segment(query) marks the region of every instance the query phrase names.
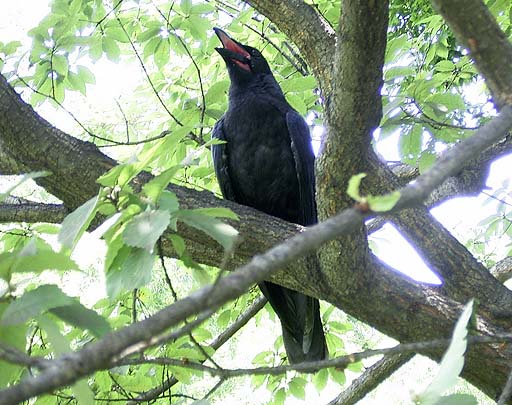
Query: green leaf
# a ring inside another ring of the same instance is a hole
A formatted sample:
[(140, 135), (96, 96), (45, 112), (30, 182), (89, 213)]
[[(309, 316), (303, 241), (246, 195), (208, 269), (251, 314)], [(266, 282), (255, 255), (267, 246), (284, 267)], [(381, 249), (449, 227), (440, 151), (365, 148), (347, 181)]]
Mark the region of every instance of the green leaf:
[(118, 62), (119, 60), (121, 51), (117, 43), (114, 39), (104, 36), (102, 42), (102, 48), (106, 55), (108, 59), (114, 62)]
[(305, 398), (305, 380), (302, 378), (298, 377), (294, 377), (289, 383), (288, 388), (290, 393), (297, 398), (304, 400)]
[(284, 403), (286, 399), (286, 392), (284, 388), (282, 387), (275, 392), (273, 400), (274, 400), (273, 404), (276, 405), (284, 405)]
[(401, 195), (399, 191), (395, 191), (381, 196), (367, 196), (367, 201), (370, 209), (375, 212), (386, 212), (391, 210), (396, 204), (399, 200)]
[(319, 371), (314, 375), (312, 380), (315, 387), (317, 391), (322, 391), (325, 387), (327, 383), (328, 377), (328, 370), (324, 368)]
[(143, 191), (146, 195), (153, 203), (157, 202), (162, 192), (167, 186), (175, 176), (179, 169), (183, 167), (180, 165), (176, 165), (166, 170), (158, 175), (148, 182), (143, 186)]
[(12, 191), (21, 185), (25, 182), (31, 179), (34, 179), (48, 176), (52, 173), (48, 171), (39, 171), (37, 172), (33, 172), (27, 173), (22, 175), (21, 179), (16, 183), (5, 191), (4, 193), (0, 193), (0, 202), (2, 202), (6, 197), (10, 195)]
[(238, 235), (238, 231), (230, 225), (224, 223), (217, 219), (204, 214), (195, 210), (181, 210), (174, 212), (177, 219), (191, 226), (204, 232), (221, 244), (226, 251), (231, 251), (234, 245)]
[(304, 76), (306, 77), (300, 76), (302, 77), (298, 77), (291, 79), (287, 79), (280, 83), (282, 89), (285, 94), (289, 92), (295, 93), (299, 92), (303, 92), (309, 90), (314, 90), (317, 85), (314, 76)]
[(146, 211), (133, 217), (128, 223), (123, 232), (123, 239), (127, 245), (145, 249), (151, 253), (157, 240), (166, 229), (170, 222), (170, 214), (168, 211), (160, 210), (152, 210), (150, 211)]
[(350, 197), (356, 201), (360, 202), (363, 201), (363, 197), (360, 194), (359, 190), (362, 179), (368, 175), (365, 173), (359, 173), (359, 174), (352, 176), (349, 181), (347, 189), (347, 193)]
[(62, 271), (78, 269), (78, 265), (66, 254), (60, 252), (58, 253), (51, 250), (39, 250), (32, 254), (19, 257), (14, 264), (12, 268), (12, 272), (36, 272), (38, 273), (44, 270), (55, 270)]
[(153, 39), (156, 37), (160, 37), (160, 33), (162, 29), (161, 25), (156, 27), (153, 27), (137, 35), (137, 41), (141, 43), (144, 42), (148, 41), (149, 39)]
[(64, 293), (55, 285), (43, 285), (33, 290), (25, 292), (22, 296), (13, 301), (5, 311), (0, 322), (4, 325), (12, 325), (25, 322), (30, 319), (34, 318), (52, 308), (73, 304), (75, 300)]
[[(0, 341), (8, 345), (23, 351), (25, 350), (26, 341), (27, 325), (23, 323), (9, 326), (0, 323)], [(25, 368), (0, 360), (0, 387), (6, 387), (8, 383), (12, 383), (20, 375)], [(0, 302), (0, 319), (2, 319), (5, 311), (8, 308), (9, 304), (5, 302)]]
[(86, 67), (82, 65), (78, 65), (77, 68), (77, 74), (78, 76), (84, 83), (95, 84), (96, 82), (94, 74)]
[(151, 280), (152, 269), (154, 264), (154, 255), (150, 254), (146, 249), (136, 248), (132, 248), (128, 246), (123, 246), (118, 252), (106, 274), (107, 293), (110, 298), (114, 298), (122, 292), (132, 290), (148, 284)]
[(159, 69), (163, 69), (164, 66), (168, 63), (170, 55), (170, 49), (169, 42), (167, 38), (162, 38), (159, 44), (154, 53), (154, 59), (155, 63)]
[(415, 73), (415, 69), (411, 66), (393, 66), (385, 71), (384, 77), (385, 81), (389, 81), (389, 80), (401, 77), (403, 77), (411, 75)]
[(161, 194), (157, 204), (161, 209), (166, 210), (171, 213), (179, 209), (179, 202), (175, 194), (176, 193), (171, 192), (167, 190), (164, 190)]
[(231, 219), (239, 221), (239, 218), (236, 213), (234, 213), (231, 209), (222, 207), (213, 207), (211, 208), (200, 208), (193, 210), (196, 212), (207, 215), (213, 217), (219, 217)]
[(74, 72), (70, 71), (69, 72), (66, 78), (66, 79), (72, 89), (79, 91), (81, 94), (86, 95), (86, 87), (85, 83), (78, 74), (72, 73)]
[(464, 365), (464, 355), (467, 345), (467, 327), (473, 311), (473, 300), (471, 300), (464, 308), (455, 326), (451, 342), (441, 361), (439, 371), (427, 388), (415, 398), (421, 405), (434, 405), (438, 403), (443, 393), (455, 385), (458, 377)]
[(62, 76), (66, 76), (68, 72), (69, 67), (67, 58), (63, 55), (56, 55), (54, 54), (52, 58), (52, 64), (53, 70), (57, 72), (58, 74)]
[(346, 382), (346, 377), (344, 371), (340, 371), (334, 368), (330, 368), (329, 371), (331, 378), (334, 381), (341, 385), (344, 385)]
[[(45, 331), (55, 353), (60, 356), (71, 351), (69, 343), (60, 331), (57, 325), (53, 320), (46, 316), (40, 316), (38, 319), (39, 326)], [(94, 405), (94, 395), (87, 383), (87, 379), (83, 379), (75, 383), (71, 388), (74, 395), (80, 405)]]
[(99, 338), (111, 331), (110, 325), (106, 319), (96, 313), (96, 311), (87, 308), (77, 301), (76, 301), (70, 305), (67, 305), (50, 309), (50, 312), (69, 324), (84, 330), (88, 330), (95, 336)]
[(59, 233), (58, 239), (62, 246), (72, 250), (85, 230), (86, 230), (93, 219), (96, 213), (98, 202), (98, 196), (95, 196), (76, 209), (65, 218), (62, 224), (61, 230)]
[(22, 46), (22, 43), (19, 41), (13, 41), (6, 43), (4, 46), (0, 48), (0, 52), (6, 54), (4, 55), (8, 56), (15, 53), (17, 49), (18, 48)]
[(442, 396), (436, 404), (437, 405), (478, 405), (478, 400), (472, 395), (459, 393), (457, 394), (453, 394), (446, 396)]
[(418, 161), (418, 167), (420, 174), (422, 174), (432, 167), (436, 160), (436, 155), (430, 151), (426, 151), (421, 154), (421, 155)]
[(435, 65), (435, 69), (438, 71), (443, 72), (451, 72), (455, 69), (455, 65), (451, 61), (447, 60), (442, 60)]
[(185, 253), (185, 247), (186, 249), (185, 243), (183, 238), (178, 235), (174, 234), (168, 235), (171, 240), (173, 247), (176, 251), (180, 257)]

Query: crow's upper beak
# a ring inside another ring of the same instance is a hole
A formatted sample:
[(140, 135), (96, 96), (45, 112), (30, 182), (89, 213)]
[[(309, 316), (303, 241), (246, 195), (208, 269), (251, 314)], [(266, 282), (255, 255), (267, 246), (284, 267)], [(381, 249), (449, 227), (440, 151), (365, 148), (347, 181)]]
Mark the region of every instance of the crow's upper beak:
[(249, 52), (238, 42), (231, 38), (222, 30), (218, 28), (214, 28), (214, 31), (220, 40), (224, 48), (215, 48), (218, 53), (227, 61), (230, 60), (243, 69), (250, 72), (250, 60), (251, 58)]

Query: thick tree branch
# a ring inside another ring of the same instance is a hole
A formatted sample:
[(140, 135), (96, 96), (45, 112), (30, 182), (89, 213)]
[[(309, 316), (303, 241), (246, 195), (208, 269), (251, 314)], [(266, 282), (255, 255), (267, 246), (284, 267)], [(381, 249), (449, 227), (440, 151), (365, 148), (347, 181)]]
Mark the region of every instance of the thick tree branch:
[(295, 43), (313, 71), (316, 77), (321, 79), (319, 84), (324, 92), (329, 91), (332, 78), (333, 55), (335, 50), (335, 33), (328, 23), (319, 15), (313, 7), (300, 0), (285, 0), (277, 2), (272, 0), (250, 0), (246, 1), (257, 10), (268, 18)]
[[(249, 263), (239, 268), (213, 285), (205, 287), (165, 308), (149, 318), (111, 334), (79, 351), (56, 359), (51, 366), (37, 376), (29, 378), (0, 392), (0, 404), (18, 402), (59, 387), (70, 384), (97, 370), (107, 368), (114, 358), (130, 352), (129, 348), (142, 342), (148, 347), (159, 342), (158, 336), (170, 327), (174, 326), (193, 315), (216, 310), (225, 302), (240, 295), (256, 282), (262, 281), (286, 265), (317, 250), (321, 245), (341, 235), (349, 233), (358, 228), (371, 213), (351, 207), (336, 216), (311, 227), (260, 255), (253, 257)], [(460, 143), (447, 152), (430, 171), (420, 176), (414, 184), (409, 184), (400, 191), (400, 198), (393, 211), (403, 209), (419, 203), (434, 189), (448, 177), (458, 171), (468, 160), (468, 156), (472, 156), (503, 137), (512, 125), (512, 107), (505, 107), (500, 115), (479, 130), (475, 136)], [(446, 332), (455, 318), (460, 306), (425, 288), (417, 288), (411, 284), (394, 293), (402, 299), (393, 304), (397, 307), (402, 301), (408, 307), (413, 303), (416, 310), (422, 312), (429, 308), (429, 314), (433, 317), (442, 307), (445, 318), (439, 313), (435, 318), (437, 323), (431, 325), (430, 333)], [(380, 298), (375, 295), (376, 289), (375, 284), (365, 286), (366, 291), (357, 291), (367, 299), (374, 299), (362, 310), (361, 317), (379, 315), (378, 303)], [(377, 283), (380, 293), (385, 293), (388, 300), (385, 278), (382, 273), (374, 272), (373, 283)], [(477, 328), (483, 333), (497, 335), (488, 320), (480, 317)], [(353, 310), (350, 296), (342, 295), (332, 299)], [(478, 359), (478, 367), (482, 367), (482, 362), (493, 357), (491, 353), (497, 350), (490, 346), (486, 357)], [(474, 352), (467, 355), (469, 364), (475, 361)], [(398, 306), (393, 312), (395, 317), (401, 316)], [(466, 372), (471, 378), (471, 365)], [(495, 369), (502, 366), (494, 361)], [(336, 291), (327, 291), (328, 296)], [(314, 283), (310, 288), (318, 287)]]
[(512, 104), (512, 45), (482, 0), (432, 0), (432, 4), (445, 19), (452, 29), (458, 40), (463, 46), (470, 50), (471, 55), (483, 77), (493, 96), (496, 105), (500, 108), (507, 104)]
[(0, 223), (13, 222), (18, 222), (35, 223), (39, 222), (56, 223), (61, 223), (65, 217), (70, 211), (60, 204), (46, 204), (33, 202), (23, 199), (19, 199), (15, 197), (9, 197), (0, 204)]
[(512, 257), (509, 256), (504, 258), (493, 266), (490, 271), (493, 276), (497, 278), (500, 282), (504, 282), (511, 278), (512, 278)]

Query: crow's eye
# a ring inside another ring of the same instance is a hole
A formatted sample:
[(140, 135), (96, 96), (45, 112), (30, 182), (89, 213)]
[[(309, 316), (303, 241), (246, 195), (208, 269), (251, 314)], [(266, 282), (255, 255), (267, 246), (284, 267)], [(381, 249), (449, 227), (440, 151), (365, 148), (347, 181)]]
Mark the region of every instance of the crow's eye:
[(259, 56), (259, 52), (257, 50), (253, 49), (251, 52), (252, 56)]

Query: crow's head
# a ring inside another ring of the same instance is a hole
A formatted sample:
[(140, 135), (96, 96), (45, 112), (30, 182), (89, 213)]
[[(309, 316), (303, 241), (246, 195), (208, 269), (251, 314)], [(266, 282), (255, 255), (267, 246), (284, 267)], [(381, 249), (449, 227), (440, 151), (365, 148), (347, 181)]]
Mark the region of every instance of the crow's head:
[(219, 38), (224, 48), (215, 48), (225, 61), (232, 81), (240, 82), (251, 81), (258, 76), (262, 75), (271, 74), (270, 68), (267, 62), (258, 50), (249, 46), (241, 44), (228, 36), (225, 32), (218, 28), (214, 28), (215, 33)]

